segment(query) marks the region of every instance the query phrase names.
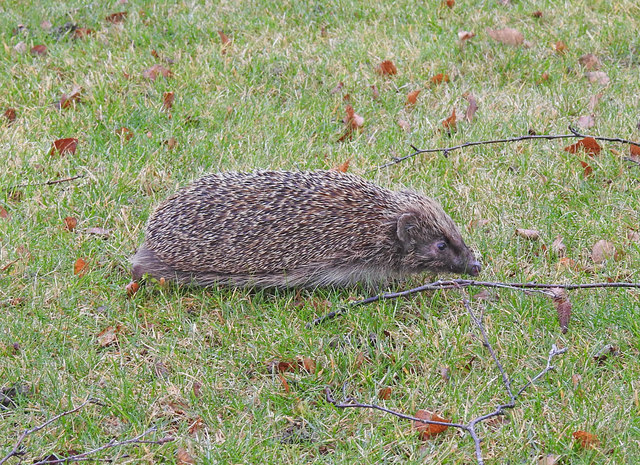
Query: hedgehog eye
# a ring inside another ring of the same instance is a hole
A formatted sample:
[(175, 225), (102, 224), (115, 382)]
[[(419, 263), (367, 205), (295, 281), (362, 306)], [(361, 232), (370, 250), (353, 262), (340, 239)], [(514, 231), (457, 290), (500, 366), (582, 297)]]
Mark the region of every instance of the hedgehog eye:
[(447, 247), (447, 243), (443, 241), (437, 243), (437, 248), (441, 251), (445, 250)]

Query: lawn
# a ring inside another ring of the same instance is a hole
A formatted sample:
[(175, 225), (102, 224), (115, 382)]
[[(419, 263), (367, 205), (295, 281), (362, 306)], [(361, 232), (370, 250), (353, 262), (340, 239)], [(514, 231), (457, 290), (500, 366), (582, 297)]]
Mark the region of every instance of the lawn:
[[(629, 159), (629, 145), (602, 141), (599, 155), (563, 150), (578, 139), (522, 141), (420, 155), (380, 170), (377, 166), (420, 149), (530, 134), (565, 134), (580, 122), (583, 133), (640, 141), (640, 8), (636, 1), (503, 1), (407, 2), (183, 1), (67, 2), (6, 0), (0, 8), (0, 161), (0, 388), (13, 399), (0, 405), (0, 461), (12, 448), (20, 433), (93, 396), (100, 400), (26, 438), (24, 462), (81, 452), (158, 427), (149, 439), (172, 435), (174, 442), (111, 449), (100, 456), (121, 463), (324, 463), (476, 463), (473, 440), (453, 428), (424, 442), (408, 422), (375, 410), (338, 410), (324, 399), (326, 385), (341, 399), (345, 382), (348, 395), (408, 414), (424, 409), (464, 424), (507, 400), (497, 369), (461, 301), (482, 289), (436, 291), (360, 307), (337, 319), (309, 329), (307, 322), (368, 293), (366, 289), (266, 291), (223, 288), (179, 288), (148, 283), (129, 298), (129, 259), (143, 240), (146, 221), (159, 201), (205, 173), (228, 170), (276, 169), (289, 170), (330, 169), (349, 161), (348, 171), (393, 189), (411, 188), (438, 199), (481, 258), (485, 281), (566, 283), (640, 280), (639, 206), (640, 166)], [(471, 306), (484, 310), (488, 337), (517, 389), (543, 369), (552, 344), (568, 349), (507, 416), (479, 427), (486, 463), (545, 464), (538, 459), (552, 453), (563, 464), (634, 464), (640, 455), (640, 291), (620, 289), (570, 291), (573, 314), (567, 334), (561, 333), (552, 299), (542, 295), (495, 289)], [(525, 40), (515, 47), (490, 37), (504, 27), (520, 30)], [(595, 264), (592, 246), (602, 240), (612, 242), (616, 255)], [(347, 104), (364, 120), (362, 126), (343, 139)], [(586, 449), (572, 436), (577, 430), (596, 435), (600, 443)], [(51, 150), (54, 140), (76, 137), (75, 151)], [(393, 286), (406, 289), (436, 279), (426, 274)], [(391, 60), (397, 69), (395, 76), (376, 72), (382, 60)], [(539, 241), (515, 235), (516, 228), (539, 230)], [(471, 93), (479, 106), (471, 121), (464, 120)], [(455, 108), (458, 122), (454, 131), (442, 127)], [(558, 235), (566, 247), (564, 258), (551, 249)], [(408, 93), (421, 90), (414, 105), (406, 105)], [(589, 53), (598, 58), (596, 67), (580, 59)], [(459, 31), (476, 34), (461, 41)]]

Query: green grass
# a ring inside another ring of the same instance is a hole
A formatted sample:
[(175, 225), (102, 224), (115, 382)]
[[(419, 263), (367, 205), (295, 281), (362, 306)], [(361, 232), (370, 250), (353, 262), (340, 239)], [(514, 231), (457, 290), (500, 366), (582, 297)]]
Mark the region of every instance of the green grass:
[[(378, 412), (338, 410), (324, 401), (323, 388), (348, 383), (350, 395), (411, 414), (422, 407), (462, 423), (506, 400), (492, 361), (461, 304), (462, 292), (446, 291), (362, 307), (333, 322), (308, 330), (304, 324), (362, 292), (358, 290), (301, 292), (146, 287), (127, 299), (128, 260), (143, 239), (145, 223), (156, 203), (200, 175), (216, 170), (285, 169), (328, 169), (351, 158), (350, 171), (392, 188), (409, 187), (438, 198), (483, 258), (483, 279), (500, 281), (589, 282), (613, 279), (639, 281), (640, 246), (627, 240), (628, 231), (639, 227), (640, 169), (621, 159), (627, 147), (609, 143), (591, 164), (594, 175), (585, 179), (578, 157), (562, 150), (573, 141), (546, 141), (482, 146), (440, 155), (424, 155), (378, 172), (371, 168), (410, 151), (409, 143), (425, 149), (526, 134), (530, 128), (540, 133), (563, 133), (585, 113), (591, 96), (603, 91), (592, 133), (638, 140), (640, 10), (635, 1), (497, 2), (457, 1), (453, 10), (434, 2), (148, 2), (133, 0), (124, 5), (43, 1), (36, 10), (26, 2), (11, 0), (0, 5), (0, 110), (15, 107), (19, 119), (0, 126), (0, 188), (84, 174), (86, 178), (59, 185), (22, 187), (20, 201), (2, 189), (0, 204), (11, 216), (0, 220), (0, 269), (0, 291), (0, 387), (28, 384), (33, 392), (15, 408), (0, 413), (0, 458), (9, 451), (22, 428), (33, 426), (92, 395), (105, 401), (105, 407), (91, 406), (27, 439), (29, 458), (95, 447), (112, 439), (131, 437), (153, 425), (178, 439), (173, 443), (109, 452), (120, 463), (176, 463), (176, 448), (184, 447), (201, 463), (476, 463), (471, 439), (452, 431), (422, 443), (408, 423)], [(491, 340), (515, 386), (521, 386), (544, 366), (551, 343), (569, 348), (550, 373), (526, 393), (506, 424), (481, 427), (486, 463), (536, 464), (542, 454), (562, 455), (565, 464), (636, 463), (640, 452), (640, 292), (623, 290), (572, 291), (573, 317), (568, 334), (562, 336), (550, 299), (500, 290), (486, 306), (486, 324)], [(541, 250), (561, 234), (569, 256), (584, 267), (591, 265), (591, 248), (600, 238), (612, 241), (625, 255), (589, 273), (559, 267), (558, 258)], [(286, 373), (290, 393), (266, 367), (272, 360), (293, 360), (302, 355), (317, 362), (316, 373)], [(465, 91), (475, 94), (480, 107), (472, 124), (460, 121), (452, 137), (439, 129), (454, 106), (460, 117), (466, 108)], [(577, 58), (595, 52), (612, 82), (604, 88), (587, 82)], [(39, 26), (46, 19), (56, 27), (70, 21), (97, 31), (86, 40), (57, 39)], [(345, 94), (366, 125), (352, 140), (340, 143)], [(491, 41), (486, 29), (508, 27), (520, 29), (531, 46), (514, 48)], [(76, 85), (83, 86), (83, 102), (60, 112), (51, 104)], [(598, 435), (602, 445), (591, 452), (580, 449), (570, 435), (578, 429)], [(53, 139), (78, 137), (76, 155), (48, 155)], [(142, 71), (171, 58), (173, 78), (143, 79)], [(101, 348), (96, 339), (100, 330), (121, 324), (117, 345)], [(36, 57), (13, 49), (20, 42), (48, 45), (48, 56)], [(394, 61), (400, 73), (391, 79), (378, 76), (373, 69), (385, 58)], [(540, 229), (542, 242), (530, 242), (513, 235), (516, 227)], [(105, 16), (121, 9), (130, 13), (121, 26), (106, 23)], [(598, 364), (593, 358), (609, 343), (620, 353)], [(73, 275), (73, 263), (81, 256), (90, 263), (84, 277)], [(177, 96), (170, 116), (161, 109), (164, 91)], [(403, 108), (408, 91), (423, 89), (413, 110)], [(91, 226), (111, 229), (108, 239), (82, 233)], [(131, 141), (123, 142), (113, 131), (124, 126), (135, 132)], [(217, 30), (223, 29), (233, 40), (224, 55)], [(448, 73), (452, 82), (436, 86), (429, 81), (437, 73)], [(64, 217), (79, 218), (77, 232), (64, 231)], [(465, 46), (458, 44), (458, 30), (477, 32)], [(564, 56), (555, 53), (551, 46), (560, 39), (569, 46)], [(377, 400), (379, 388), (393, 387), (390, 400)], [(206, 426), (191, 434), (188, 427), (199, 418)], [(172, 136), (179, 144), (171, 151), (162, 143)], [(489, 220), (483, 228), (468, 226), (473, 219)], [(400, 118), (412, 125), (409, 134), (397, 124)], [(27, 33), (12, 34), (18, 23), (28, 27)], [(443, 366), (451, 371), (448, 383), (440, 376)], [(377, 86), (381, 96), (374, 101), (370, 86)], [(343, 93), (329, 93), (342, 80)], [(429, 277), (404, 283), (407, 288)]]

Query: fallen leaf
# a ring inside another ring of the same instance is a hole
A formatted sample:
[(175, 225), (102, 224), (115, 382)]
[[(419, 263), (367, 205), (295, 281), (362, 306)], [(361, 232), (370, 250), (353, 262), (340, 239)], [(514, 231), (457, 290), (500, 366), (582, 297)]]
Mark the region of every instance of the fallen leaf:
[(132, 297), (138, 291), (140, 287), (139, 283), (132, 281), (126, 285), (125, 289), (128, 297)]
[(549, 454), (547, 455), (539, 458), (537, 464), (538, 465), (559, 465), (560, 456), (559, 456), (553, 454)]
[(592, 251), (591, 257), (594, 263), (598, 264), (602, 264), (607, 260), (615, 256), (616, 252), (615, 245), (611, 242), (604, 240), (598, 240), (594, 245)]
[(592, 96), (589, 101), (588, 107), (587, 107), (589, 112), (594, 112), (594, 111), (596, 107), (603, 95), (602, 91)]
[(339, 140), (340, 142), (352, 136), (353, 131), (361, 129), (364, 123), (364, 118), (356, 113), (351, 105), (347, 105), (345, 109), (347, 115), (343, 119), (346, 129), (345, 133)]
[(377, 100), (379, 97), (379, 92), (376, 86), (375, 85), (371, 85), (372, 92), (372, 96), (374, 100)]
[(516, 235), (530, 240), (538, 240), (540, 239), (540, 235), (539, 231), (536, 230), (526, 229), (517, 228), (515, 231)]
[(78, 142), (78, 138), (63, 138), (57, 140), (53, 142), (50, 150), (49, 155), (54, 155), (56, 152), (60, 155), (71, 154), (75, 154)]
[(445, 0), (446, 7), (453, 8), (455, 4), (455, 0)]
[(222, 45), (225, 46), (229, 45), (231, 42), (231, 41), (227, 35), (221, 30), (218, 30), (218, 34), (221, 40)]
[(449, 117), (442, 121), (442, 124), (444, 128), (448, 131), (455, 131), (456, 127), (456, 117), (455, 108), (454, 108), (451, 115)]
[(111, 235), (111, 230), (99, 227), (90, 227), (92, 228), (88, 228), (85, 232), (91, 235), (95, 235), (107, 238)]
[(572, 309), (572, 305), (569, 300), (567, 291), (563, 288), (551, 288), (550, 291), (553, 295), (553, 302), (557, 311), (558, 319), (562, 333), (565, 334), (568, 330), (568, 326), (570, 321)]
[(354, 366), (357, 370), (363, 364), (366, 359), (364, 352), (360, 351), (359, 351), (356, 356), (356, 358)]
[(553, 44), (552, 48), (554, 49), (556, 53), (560, 54), (564, 54), (567, 50), (568, 47), (567, 46), (563, 41), (560, 40)]
[(549, 80), (550, 78), (550, 74), (547, 72), (543, 72), (538, 81), (538, 83), (545, 82)]
[(632, 159), (640, 162), (640, 145), (630, 144), (630, 150), (629, 152)]
[(577, 431), (571, 434), (575, 440), (576, 439), (582, 448), (592, 448), (600, 444), (599, 439), (594, 435), (590, 433), (583, 431)]
[(347, 172), (350, 164), (351, 158), (349, 158), (344, 162), (334, 167), (332, 170), (340, 172), (345, 173)]
[(126, 18), (129, 12), (123, 11), (119, 12), (113, 13), (105, 17), (105, 21), (115, 24), (123, 22)]
[(177, 465), (189, 465), (194, 464), (196, 463), (194, 459), (184, 448), (180, 447), (179, 447), (176, 452), (176, 459)]
[(315, 360), (314, 360), (309, 357), (304, 357), (302, 361), (304, 370), (313, 375), (316, 371), (316, 364)]
[(405, 105), (406, 106), (411, 106), (416, 104), (418, 95), (420, 94), (421, 90), (415, 90), (408, 93)]
[(343, 101), (349, 101), (351, 98), (350, 94), (345, 94), (343, 97)]
[(8, 120), (9, 124), (12, 124), (17, 118), (16, 110), (13, 108), (7, 108), (4, 113), (4, 117)]
[(573, 374), (572, 377), (572, 383), (574, 388), (576, 388), (578, 386), (582, 379), (582, 376), (579, 374)]
[(469, 103), (469, 105), (465, 113), (465, 120), (470, 123), (473, 119), (476, 112), (478, 108), (476, 100), (473, 94), (467, 93), (463, 95), (465, 99), (467, 99)]
[(4, 207), (0, 207), (0, 218), (5, 219), (9, 219), (10, 216), (6, 209)]
[(522, 33), (516, 29), (510, 28), (505, 28), (496, 30), (489, 29), (488, 33), (491, 38), (501, 43), (512, 46), (517, 46), (522, 45), (524, 41), (524, 37)]
[(580, 57), (578, 61), (582, 66), (588, 70), (598, 70), (601, 65), (599, 59), (593, 54), (589, 53)]
[[(343, 82), (339, 82), (330, 92), (331, 95), (338, 93), (343, 89), (344, 85), (344, 83)], [(374, 87), (373, 85), (372, 87)]]
[(602, 71), (591, 71), (585, 73), (585, 77), (592, 83), (597, 83), (603, 86), (609, 85), (610, 79), (606, 73)]
[(595, 124), (595, 115), (591, 114), (592, 115), (588, 115), (580, 116), (577, 121), (577, 125), (580, 127), (587, 129), (591, 128), (596, 125)]
[(73, 102), (81, 102), (81, 96), (82, 88), (79, 86), (74, 86), (69, 94), (63, 94), (58, 101), (54, 102), (54, 106), (59, 109), (65, 109), (70, 107)]
[(120, 137), (120, 139), (124, 141), (128, 141), (132, 139), (134, 135), (133, 131), (126, 127), (122, 127), (120, 128), (115, 130), (115, 134)]
[(196, 380), (196, 382), (195, 380), (192, 387), (192, 391), (195, 397), (197, 398), (201, 398), (202, 396), (202, 386), (203, 386), (201, 382)]
[(40, 26), (43, 30), (48, 31), (52, 28), (53, 25), (52, 24), (49, 20), (43, 20), (42, 22), (41, 20)]
[(442, 82), (446, 82), (446, 83), (450, 82), (450, 78), (449, 78), (448, 74), (440, 73), (431, 78), (431, 83), (436, 84), (441, 84)]
[(476, 36), (474, 35), (477, 35), (473, 32), (463, 30), (459, 30), (461, 31), (458, 31), (458, 39), (463, 43), (468, 40)]
[(270, 373), (274, 373), (275, 372), (279, 373), (288, 372), (295, 372), (299, 366), (299, 362), (280, 361), (274, 360), (276, 361), (271, 361), (267, 363), (267, 368)]
[(173, 150), (178, 144), (177, 139), (173, 137), (171, 137), (163, 142), (167, 147), (169, 151)]
[(163, 109), (167, 111), (171, 109), (173, 105), (175, 98), (174, 92), (165, 92), (163, 96)]
[(541, 18), (543, 16), (543, 12), (539, 10), (537, 10), (532, 13), (532, 17), (537, 18)]
[(156, 64), (142, 72), (142, 76), (147, 79), (155, 81), (159, 75), (165, 78), (168, 78), (172, 76), (172, 72), (164, 66)]
[(81, 277), (85, 275), (88, 270), (88, 264), (83, 258), (79, 258), (75, 261), (74, 266), (74, 275), (80, 276)]
[(382, 400), (389, 400), (391, 396), (392, 388), (390, 387), (385, 387), (380, 389), (378, 393), (378, 397)]
[(639, 232), (632, 230), (628, 230), (626, 236), (629, 241), (634, 242), (640, 242), (640, 233), (637, 233)]
[(95, 33), (95, 31), (91, 29), (79, 27), (74, 30), (72, 38), (76, 39), (84, 39)]
[(73, 232), (76, 227), (78, 222), (76, 218), (74, 217), (69, 216), (64, 218), (65, 228), (68, 231)]
[(590, 156), (594, 156), (600, 154), (601, 148), (597, 141), (592, 137), (586, 137), (571, 145), (564, 148), (564, 150), (570, 153), (574, 154), (582, 150)]
[(397, 122), (398, 124), (404, 131), (409, 132), (411, 131), (411, 128), (410, 123), (403, 119), (399, 119)]
[(580, 159), (580, 163), (583, 168), (583, 173), (585, 178), (592, 176), (593, 172), (593, 168), (587, 163), (581, 160)]
[(607, 344), (600, 350), (598, 352), (593, 358), (600, 366), (604, 364), (609, 358), (621, 355), (617, 347), (609, 344)]
[(280, 379), (284, 389), (286, 393), (290, 393), (290, 388), (288, 383), (286, 379), (283, 374), (279, 373), (278, 375)]
[(30, 49), (30, 53), (35, 56), (45, 56), (47, 53), (47, 47), (44, 45), (37, 45), (35, 46), (34, 46)]
[(397, 73), (397, 69), (393, 62), (389, 60), (385, 60), (376, 67), (375, 71), (379, 74), (383, 76), (387, 76), (396, 75)]
[(551, 246), (551, 251), (559, 257), (564, 257), (566, 254), (566, 246), (563, 242), (563, 240), (562, 236), (557, 236), (553, 242)]
[[(435, 424), (428, 424), (413, 420), (413, 427), (419, 432), (419, 436), (421, 440), (425, 441), (436, 435), (441, 433), (448, 429), (448, 426)], [(425, 410), (418, 410), (414, 416), (424, 420), (450, 423), (450, 421), (442, 418), (437, 415)]]

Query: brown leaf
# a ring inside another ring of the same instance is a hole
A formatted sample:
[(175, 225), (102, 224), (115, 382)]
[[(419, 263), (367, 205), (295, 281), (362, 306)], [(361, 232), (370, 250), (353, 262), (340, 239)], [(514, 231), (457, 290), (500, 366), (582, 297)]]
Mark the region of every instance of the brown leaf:
[(174, 92), (165, 92), (163, 96), (163, 109), (167, 111), (171, 109), (173, 105), (175, 98)]
[(596, 83), (600, 85), (605, 86), (609, 84), (610, 79), (607, 74), (602, 71), (591, 71), (585, 73), (585, 77), (592, 83)]
[(569, 300), (567, 291), (563, 288), (551, 288), (550, 291), (553, 295), (553, 302), (557, 311), (558, 319), (562, 333), (565, 334), (568, 330), (568, 326), (570, 321), (572, 309), (572, 305)]
[(315, 360), (314, 360), (309, 357), (304, 357), (302, 361), (304, 370), (313, 375), (316, 371), (316, 364)]
[(592, 96), (589, 101), (588, 107), (588, 111), (593, 113), (596, 107), (603, 95), (602, 91)]
[(111, 235), (111, 230), (99, 227), (90, 227), (92, 228), (88, 228), (85, 232), (91, 235), (95, 235), (107, 238)]
[(194, 381), (192, 388), (193, 393), (196, 398), (201, 398), (202, 396), (202, 384), (201, 382), (196, 380), (197, 381)]
[(592, 448), (598, 446), (600, 442), (596, 435), (583, 431), (578, 431), (572, 433), (573, 438), (576, 439), (582, 448)]
[(63, 94), (59, 101), (54, 102), (54, 106), (58, 109), (64, 109), (68, 108), (75, 102), (81, 102), (81, 96), (82, 88), (78, 86), (74, 86), (69, 94)]
[(30, 49), (30, 53), (35, 56), (45, 56), (47, 53), (47, 47), (44, 45), (37, 45), (35, 46), (34, 46)]
[(446, 7), (453, 8), (455, 4), (455, 0), (445, 0)]
[(497, 41), (506, 45), (513, 46), (517, 46), (522, 45), (524, 41), (524, 37), (522, 33), (516, 29), (510, 28), (506, 28), (495, 30), (489, 29), (488, 33), (491, 38)]
[(76, 227), (78, 222), (76, 218), (74, 217), (69, 216), (64, 218), (65, 228), (68, 231), (73, 232)]
[(540, 232), (536, 230), (526, 229), (517, 228), (515, 231), (516, 235), (526, 239), (533, 240), (539, 240), (540, 238)]
[(104, 329), (99, 333), (98, 333), (96, 337), (98, 342), (100, 346), (104, 348), (117, 343), (117, 328), (112, 326), (108, 326), (108, 327)]
[(462, 96), (468, 100), (469, 104), (469, 105), (465, 113), (465, 120), (470, 123), (473, 119), (476, 112), (478, 108), (476, 100), (473, 94), (467, 93), (466, 94)]
[(27, 46), (25, 42), (23, 41), (21, 41), (15, 45), (14, 48), (14, 49), (17, 53), (22, 54), (26, 53), (27, 49)]
[(568, 47), (567, 46), (563, 41), (560, 40), (553, 44), (552, 48), (554, 49), (556, 53), (560, 54), (564, 54), (567, 50)]
[(194, 459), (186, 450), (185, 448), (179, 447), (176, 452), (176, 461), (177, 465), (189, 465), (194, 464), (196, 463)]
[(538, 81), (538, 84), (548, 81), (550, 78), (550, 74), (547, 72), (543, 72)]
[(128, 297), (132, 297), (138, 291), (140, 287), (139, 283), (135, 282), (136, 281), (131, 281), (126, 285), (125, 289)]
[(575, 154), (581, 150), (590, 155), (590, 156), (594, 156), (600, 154), (601, 148), (597, 141), (591, 137), (586, 137), (580, 140), (576, 143), (571, 145), (564, 148), (564, 150), (570, 153)]
[(74, 266), (74, 275), (76, 275), (80, 277), (84, 276), (88, 270), (88, 264), (83, 258), (79, 258), (75, 261)]
[(618, 347), (608, 344), (602, 348), (593, 358), (600, 366), (604, 364), (608, 359), (614, 356), (619, 356), (620, 354)]
[(587, 178), (593, 175), (593, 168), (587, 163), (581, 160), (580, 159), (580, 163), (583, 168), (584, 177)]
[(0, 218), (5, 219), (9, 219), (10, 217), (9, 213), (7, 211), (4, 207), (0, 207)]
[(455, 131), (456, 129), (456, 116), (455, 109), (454, 107), (452, 113), (449, 117), (442, 121), (442, 124), (444, 128), (448, 131)]
[(411, 106), (416, 104), (418, 95), (420, 94), (421, 90), (415, 90), (410, 92), (409, 92), (406, 99), (405, 106)]
[(49, 20), (43, 20), (42, 22), (41, 20), (40, 26), (43, 30), (48, 31), (52, 28), (53, 25), (52, 24)]
[(640, 161), (640, 145), (630, 144), (630, 157), (634, 160), (636, 161)]
[(593, 54), (589, 53), (580, 57), (578, 61), (582, 66), (588, 70), (598, 70), (601, 65), (599, 59)]
[(399, 119), (397, 123), (404, 131), (409, 132), (411, 131), (411, 128), (410, 123), (403, 119)]
[(532, 13), (532, 17), (537, 18), (541, 18), (543, 16), (543, 12), (539, 10), (537, 10)]
[(126, 18), (129, 12), (123, 11), (119, 12), (113, 13), (105, 17), (105, 21), (115, 24), (123, 22)]
[(379, 97), (379, 92), (376, 86), (375, 85), (371, 85), (372, 92), (372, 96), (374, 100), (377, 100)]
[(95, 33), (95, 31), (91, 29), (87, 28), (80, 27), (76, 29), (75, 29), (72, 37), (75, 39), (83, 39), (87, 38)]
[(594, 263), (598, 264), (602, 264), (607, 260), (615, 256), (616, 252), (615, 245), (611, 242), (604, 240), (598, 240), (594, 245), (592, 251), (591, 257)]
[(363, 351), (359, 351), (356, 356), (356, 360), (354, 366), (357, 369), (365, 362), (366, 358)]
[(577, 121), (577, 125), (582, 128), (587, 129), (591, 128), (596, 125), (595, 124), (595, 115), (591, 114), (592, 115), (588, 115), (580, 116)]
[(450, 78), (449, 78), (448, 74), (440, 73), (431, 78), (431, 83), (436, 84), (436, 85), (445, 82), (447, 83), (450, 82)]
[(574, 388), (576, 388), (580, 383), (582, 379), (582, 376), (579, 374), (573, 374), (572, 377), (572, 383)]
[(463, 30), (459, 30), (461, 31), (458, 31), (458, 39), (462, 42), (464, 43), (465, 41), (475, 37), (476, 34), (473, 32)]
[(218, 34), (221, 40), (222, 45), (224, 46), (228, 46), (231, 42), (231, 41), (227, 35), (221, 30), (217, 30)]
[(375, 71), (379, 74), (383, 76), (387, 76), (396, 75), (398, 71), (396, 67), (393, 63), (393, 62), (389, 60), (385, 60), (376, 67)]
[(286, 379), (283, 374), (279, 373), (278, 375), (280, 379), (284, 389), (286, 393), (290, 393), (290, 388), (288, 383)]
[(280, 373), (287, 372), (293, 372), (297, 371), (299, 364), (298, 362), (280, 361), (271, 361), (267, 363), (267, 368), (271, 373), (276, 372)]
[(343, 121), (346, 126), (346, 131), (344, 135), (339, 139), (340, 142), (352, 136), (353, 131), (361, 129), (364, 123), (364, 118), (356, 113), (351, 105), (347, 105), (345, 109), (347, 115), (343, 119)]
[(331, 95), (338, 93), (343, 89), (344, 85), (344, 83), (343, 82), (339, 82), (330, 92)]
[(177, 139), (173, 137), (171, 137), (163, 142), (167, 147), (169, 151), (173, 150), (178, 144)]
[(68, 153), (72, 155), (75, 154), (78, 142), (78, 138), (63, 138), (57, 140), (53, 142), (50, 150), (49, 155), (53, 155), (57, 153), (60, 155), (64, 155)]
[(122, 127), (120, 128), (115, 130), (115, 134), (120, 137), (121, 141), (128, 141), (132, 139), (134, 135), (133, 131), (126, 127)]
[[(413, 422), (413, 426), (419, 433), (420, 440), (426, 441), (432, 437), (441, 433), (448, 429), (448, 426), (442, 425), (424, 423), (414, 420)], [(423, 420), (443, 422), (449, 423), (450, 421), (442, 418), (437, 415), (425, 410), (418, 410), (414, 416)]]
[(9, 124), (12, 124), (17, 118), (16, 110), (13, 108), (7, 108), (4, 113), (4, 117), (8, 120)]
[(165, 78), (168, 78), (172, 76), (172, 72), (164, 66), (156, 64), (145, 70), (141, 73), (143, 77), (150, 80), (155, 81), (158, 76), (161, 76)]
[(385, 387), (380, 389), (378, 393), (378, 397), (382, 400), (389, 400), (391, 396), (392, 391), (392, 387)]
[(557, 236), (553, 242), (551, 246), (551, 251), (559, 257), (564, 257), (566, 254), (566, 246), (563, 242), (563, 240), (562, 236)]
[(351, 159), (351, 157), (344, 162), (332, 168), (332, 170), (337, 171), (344, 173), (345, 173), (348, 171)]
[(539, 458), (537, 464), (538, 465), (559, 465), (560, 456), (550, 454), (547, 455)]

